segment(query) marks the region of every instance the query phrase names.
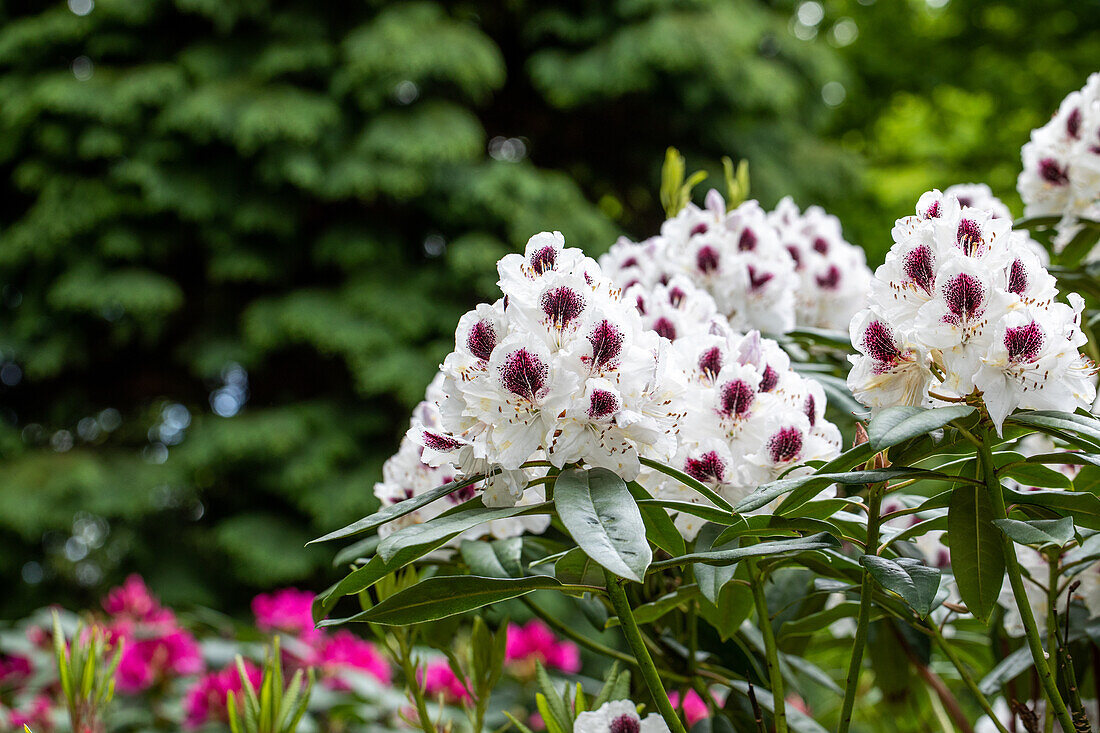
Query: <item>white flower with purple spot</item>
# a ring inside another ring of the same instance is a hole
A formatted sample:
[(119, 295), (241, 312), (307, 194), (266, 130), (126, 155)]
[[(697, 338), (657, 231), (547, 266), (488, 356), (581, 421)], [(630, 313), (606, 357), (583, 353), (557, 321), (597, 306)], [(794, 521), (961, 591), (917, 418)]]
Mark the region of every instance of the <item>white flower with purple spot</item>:
[(641, 719), (634, 703), (628, 700), (619, 700), (606, 703), (596, 710), (579, 713), (574, 722), (573, 733), (668, 733), (669, 729), (667, 724), (659, 714), (652, 713)]

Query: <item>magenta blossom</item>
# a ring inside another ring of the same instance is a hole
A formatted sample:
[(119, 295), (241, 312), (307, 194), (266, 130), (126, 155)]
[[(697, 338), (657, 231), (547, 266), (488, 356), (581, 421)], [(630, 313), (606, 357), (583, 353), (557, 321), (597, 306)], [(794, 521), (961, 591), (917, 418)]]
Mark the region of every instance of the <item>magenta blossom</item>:
[(117, 674), (117, 684), (120, 691), (130, 694), (142, 692), (166, 677), (197, 674), (203, 671), (203, 662), (199, 645), (188, 631), (176, 629), (165, 634), (149, 638), (126, 638)]
[(523, 625), (510, 625), (507, 632), (506, 651), (505, 658), (506, 662), (525, 662), (532, 663), (537, 660), (547, 667), (570, 673), (577, 673), (581, 669), (579, 650), (577, 646), (569, 642), (559, 640), (544, 622), (536, 618)]
[(8, 716), (7, 724), (14, 730), (21, 730), (24, 726), (28, 726), (37, 733), (49, 733), (54, 730), (51, 713), (52, 703), (50, 696), (43, 693), (34, 697), (27, 706), (21, 709), (11, 709)]
[(122, 586), (111, 589), (102, 601), (102, 606), (107, 613), (115, 617), (127, 617), (135, 621), (150, 622), (161, 622), (165, 620), (164, 616), (165, 612), (139, 575), (133, 574), (128, 577)]
[[(243, 688), (236, 664), (231, 664), (220, 671), (207, 674), (197, 680), (187, 693), (184, 703), (186, 715), (184, 727), (190, 730), (197, 729), (208, 721), (227, 721), (227, 701), (229, 692), (239, 693)], [(253, 662), (245, 660), (244, 664), (247, 676), (254, 687), (259, 688), (261, 683), (261, 671)]]
[[(699, 721), (708, 717), (708, 711), (707, 704), (699, 694), (694, 690), (689, 690), (683, 700), (683, 712), (689, 728)], [(674, 708), (678, 708), (680, 704), (680, 696), (677, 691), (673, 691), (668, 694), (669, 700)], [(719, 699), (715, 696), (715, 702), (721, 705)]]
[(441, 694), (448, 703), (457, 703), (470, 700), (471, 696), (463, 683), (455, 674), (446, 661), (437, 661), (428, 664), (426, 669), (419, 673), (425, 693), (430, 697), (435, 698)]
[(279, 631), (299, 636), (314, 632), (314, 623), (312, 617), (312, 605), (315, 597), (313, 593), (292, 588), (276, 590), (272, 593), (257, 595), (252, 602), (252, 609), (256, 619), (258, 628), (263, 631)]
[(0, 655), (0, 688), (21, 689), (33, 673), (33, 667), (29, 658), (21, 655)]
[(318, 667), (327, 684), (334, 689), (345, 690), (350, 689), (338, 676), (341, 669), (354, 669), (366, 672), (384, 684), (390, 684), (392, 677), (392, 671), (385, 659), (372, 644), (343, 628), (331, 636), (322, 636), (315, 644), (312, 666)]

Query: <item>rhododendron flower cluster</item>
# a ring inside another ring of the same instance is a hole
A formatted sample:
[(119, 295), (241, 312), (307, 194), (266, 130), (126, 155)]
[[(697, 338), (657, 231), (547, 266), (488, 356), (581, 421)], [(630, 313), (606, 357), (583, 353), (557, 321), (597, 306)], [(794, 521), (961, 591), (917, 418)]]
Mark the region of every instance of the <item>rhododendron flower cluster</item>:
[(988, 210), (962, 206), (956, 197), (932, 190), (919, 199), (916, 215), (898, 219), (892, 233), (894, 244), (874, 276), (870, 306), (853, 317), (850, 329), (851, 341), (860, 354), (853, 357), (847, 384), (858, 401), (875, 409), (894, 405), (933, 405), (941, 398), (951, 401), (980, 395), (998, 431), (1007, 415), (1017, 408), (1070, 410), (1090, 405), (1095, 396), (1093, 365), (1078, 352), (1086, 340), (1079, 326), (1084, 301), (1076, 294), (1067, 295), (1068, 304), (1058, 302), (1055, 282), (1020, 232), (1012, 232), (1011, 223)]
[[(443, 389), (444, 375), (440, 372), (429, 386), (424, 399), (414, 410), (410, 422), (410, 431), (402, 440), (398, 451), (383, 464), (383, 480), (375, 484), (374, 491), (382, 506), (388, 506), (460, 479), (460, 470), (447, 461), (434, 466), (424, 461), (424, 447), (414, 442), (413, 436), (428, 431), (441, 434), (442, 428), (439, 404), (444, 398)], [(549, 517), (541, 515), (493, 520), (463, 533), (449, 542), (452, 547), (464, 540), (475, 539), (485, 533), (497, 538), (513, 537), (525, 533), (541, 534), (549, 525)], [(403, 527), (428, 521), (450, 508), (474, 497), (482, 484), (477, 481), (451, 493), (442, 501), (433, 502), (379, 528), (379, 535), (384, 537)], [(531, 504), (543, 501), (544, 495), (540, 485), (525, 490), (518, 503)], [(545, 468), (521, 470), (523, 483), (546, 473)]]
[(418, 673), (420, 684), (427, 696), (434, 698), (442, 697), (445, 702), (456, 704), (472, 699), (470, 692), (445, 660), (437, 660), (429, 663)]
[[(685, 401), (690, 407), (680, 419), (677, 451), (671, 464), (714, 490), (733, 504), (751, 493), (756, 487), (780, 477), (790, 469), (808, 461), (830, 459), (838, 454), (841, 441), (839, 429), (824, 417), (826, 398), (820, 384), (791, 370), (789, 356), (774, 342), (753, 331), (744, 335), (733, 332), (677, 341), (673, 346), (685, 388)], [(640, 481), (663, 498), (692, 502), (705, 501), (695, 490), (655, 472), (647, 472)], [(683, 511), (676, 517), (675, 524), (687, 538), (694, 538), (704, 521)]]
[(651, 713), (644, 718), (639, 715), (635, 704), (628, 700), (618, 700), (605, 703), (597, 710), (582, 712), (576, 716), (573, 733), (668, 733), (670, 727), (658, 713)]
[(712, 295), (718, 307), (735, 329), (755, 329), (781, 334), (795, 327), (795, 290), (799, 280), (792, 257), (781, 245), (767, 214), (756, 201), (747, 201), (728, 213), (722, 196), (714, 189), (707, 193), (705, 208), (690, 203), (662, 226), (660, 235), (637, 244), (621, 238), (601, 260), (610, 277), (625, 288), (637, 283), (649, 287), (668, 282), (676, 275), (683, 275)]
[(864, 307), (872, 274), (867, 264), (864, 250), (844, 240), (839, 220), (815, 205), (802, 212), (790, 197), (784, 197), (768, 218), (778, 235), (780, 243), (792, 257), (799, 280), (795, 295), (797, 325), (840, 330), (846, 328), (855, 312)]
[(110, 590), (102, 605), (105, 611), (112, 616), (106, 628), (112, 641), (124, 641), (123, 650), (117, 673), (117, 688), (124, 693), (135, 694), (162, 682), (170, 677), (198, 674), (204, 667), (200, 648), (191, 633), (179, 627), (173, 611), (162, 607), (139, 576), (131, 575), (121, 587)]
[[(660, 235), (636, 243), (622, 237), (600, 261), (602, 268), (625, 290), (637, 285), (647, 292), (659, 286), (674, 287), (674, 278), (686, 278), (712, 295), (719, 311), (736, 331), (759, 330), (768, 333), (785, 333), (798, 326), (841, 329), (863, 302), (870, 273), (862, 250), (844, 241), (839, 221), (816, 206), (801, 212), (791, 199), (784, 199), (773, 213), (767, 214), (756, 201), (748, 201), (727, 213), (725, 202), (716, 190), (709, 191), (703, 209), (691, 203), (663, 224)], [(647, 325), (670, 338), (659, 311), (647, 319)]]
[(1016, 186), (1025, 205), (1025, 216), (1060, 216), (1058, 244), (1065, 244), (1076, 232), (1078, 218), (1100, 220), (1100, 73), (1093, 73), (1081, 90), (1072, 92), (1065, 98), (1051, 120), (1043, 126), (1032, 131), (1030, 140), (1022, 149), (1023, 167)]
[(603, 275), (599, 265), (576, 249), (566, 249), (560, 232), (532, 236), (523, 255), (509, 254), (497, 263), (503, 297), (492, 304), (482, 304), (459, 320), (454, 351), (444, 360), (439, 428), (413, 425), (408, 436), (423, 449), (422, 459), (431, 466), (454, 465), (466, 476), (484, 473), (483, 498), (488, 506), (513, 506), (520, 498), (528, 477), (523, 464), (540, 459), (559, 467), (572, 463), (606, 467), (629, 481), (639, 474), (641, 453), (665, 457), (673, 451), (677, 416), (672, 407), (680, 385), (668, 376), (668, 343), (644, 327), (633, 305), (622, 298), (621, 290)]

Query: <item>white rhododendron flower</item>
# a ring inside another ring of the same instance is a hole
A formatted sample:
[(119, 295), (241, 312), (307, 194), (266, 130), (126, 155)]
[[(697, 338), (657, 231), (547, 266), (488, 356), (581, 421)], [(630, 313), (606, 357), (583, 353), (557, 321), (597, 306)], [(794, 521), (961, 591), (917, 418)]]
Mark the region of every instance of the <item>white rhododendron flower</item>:
[[(670, 464), (713, 489), (725, 499), (734, 504), (762, 484), (775, 480), (792, 468), (813, 460), (827, 460), (837, 455), (842, 441), (838, 428), (823, 417), (826, 401), (821, 385), (792, 371), (788, 355), (774, 342), (753, 331), (744, 336), (735, 332), (708, 335), (701, 339), (680, 339), (673, 346), (686, 388), (684, 395), (686, 407), (679, 422), (677, 450)], [(698, 503), (707, 501), (695, 491), (655, 471), (643, 472), (640, 483), (661, 498)], [(679, 512), (674, 521), (686, 538), (693, 539), (704, 521), (686, 512)]]
[(667, 724), (659, 714), (652, 713), (643, 718), (639, 716), (635, 704), (628, 700), (619, 700), (606, 703), (596, 710), (579, 713), (574, 722), (573, 733), (668, 733), (669, 729)]
[(525, 462), (547, 460), (559, 468), (571, 463), (605, 467), (632, 481), (640, 472), (640, 454), (665, 459), (675, 450), (676, 408), (682, 388), (675, 382), (680, 372), (667, 366), (672, 354), (669, 343), (644, 325), (634, 299), (623, 299), (620, 288), (603, 276), (599, 264), (576, 249), (566, 248), (560, 232), (532, 236), (523, 255), (508, 254), (497, 264), (503, 297), (494, 304), (482, 304), (462, 318), (456, 330), (455, 349), (443, 362), (438, 424), (413, 425), (408, 437), (424, 449), (423, 459), (432, 466), (452, 465), (464, 476), (484, 473), (483, 496), (488, 506), (511, 506), (521, 499), (526, 479)]
[(802, 213), (790, 197), (783, 198), (768, 218), (778, 234), (780, 243), (792, 257), (799, 280), (796, 292), (796, 319), (799, 326), (842, 330), (847, 328), (852, 316), (865, 305), (872, 274), (867, 264), (863, 249), (847, 242), (843, 237), (839, 220), (817, 206), (811, 206)]
[[(398, 452), (383, 464), (383, 480), (375, 484), (374, 492), (383, 507), (417, 496), (438, 487), (461, 479), (461, 473), (452, 465), (443, 461), (434, 466), (426, 462), (424, 456), (430, 449), (420, 446), (407, 435), (402, 439)], [(517, 536), (526, 533), (542, 534), (549, 525), (549, 516), (542, 515), (494, 520), (465, 532), (447, 544), (457, 546), (461, 540), (475, 539), (485, 534), (498, 538)], [(442, 501), (433, 502), (379, 528), (379, 535), (384, 537), (401, 528), (428, 521), (454, 506), (473, 498), (482, 487), (482, 482), (466, 486), (450, 494)], [(425, 399), (413, 410), (410, 432), (440, 431), (441, 419), (438, 403), (443, 395), (444, 376), (439, 373), (429, 386)], [(519, 500), (520, 504), (535, 504), (544, 500), (542, 486), (535, 486), (523, 492)], [(524, 469), (515, 479), (521, 489), (529, 480), (545, 474), (545, 469)]]
[(1047, 124), (1032, 131), (1030, 140), (1022, 149), (1023, 168), (1016, 185), (1025, 205), (1025, 217), (1061, 216), (1055, 244), (1064, 246), (1079, 229), (1078, 220), (1082, 218), (1094, 220), (1100, 219), (1100, 73), (1093, 73), (1081, 90), (1070, 93)]
[(994, 211), (964, 206), (956, 197), (933, 190), (920, 197), (915, 215), (898, 220), (893, 229), (894, 244), (874, 276), (869, 307), (852, 317), (849, 335), (856, 350), (847, 384), (858, 401), (875, 409), (896, 405), (934, 406), (941, 398), (952, 402), (979, 394), (999, 431), (1009, 413), (1019, 408), (1074, 411), (1078, 406), (1088, 408), (1095, 398), (1094, 365), (1079, 353), (1086, 340), (1079, 327), (1083, 302), (1075, 293), (1068, 296), (1069, 305), (1057, 301), (1056, 283), (1022, 233), (1012, 231), (1010, 221)]

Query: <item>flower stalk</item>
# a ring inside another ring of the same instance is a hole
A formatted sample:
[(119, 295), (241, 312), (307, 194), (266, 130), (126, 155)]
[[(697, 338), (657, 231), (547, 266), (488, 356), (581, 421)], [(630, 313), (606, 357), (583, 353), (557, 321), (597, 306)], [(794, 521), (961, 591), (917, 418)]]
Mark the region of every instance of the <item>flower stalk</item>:
[[(1006, 535), (1002, 534), (1001, 539), (1007, 574), (1021, 618), (1038, 677), (1048, 703), (1063, 730), (1074, 731), (1073, 723), (1055, 680), (1047, 653), (1043, 647), (1036, 620), (1028, 599), (1013, 541)], [(974, 438), (982, 476), (990, 493), (995, 519), (1007, 519), (1008, 515), (1002, 487), (998, 478), (988, 435), (977, 433)], [(1055, 639), (1050, 638), (1050, 643), (1054, 649)]]
[[(872, 607), (873, 583), (870, 573), (864, 569), (860, 593), (860, 604), (855, 638), (846, 677), (845, 691), (837, 733), (846, 733), (850, 726), (869, 625)], [(866, 551), (871, 554), (876, 554), (877, 550), (880, 522), (881, 501), (885, 488), (885, 484), (874, 484), (869, 487), (867, 518), (867, 536)]]
[(784, 733), (788, 730), (785, 708), (785, 687), (780, 667), (778, 650), (764, 591), (764, 574), (760, 572), (756, 562), (750, 562), (750, 570), (753, 580), (751, 586), (757, 615), (765, 649), (766, 662), (773, 700), (773, 714), (776, 733)]
[(605, 570), (607, 589), (613, 608), (619, 617), (622, 630), (638, 664), (639, 669), (659, 712), (672, 733), (687, 733), (684, 725), (674, 710), (636, 622), (620, 578)]

